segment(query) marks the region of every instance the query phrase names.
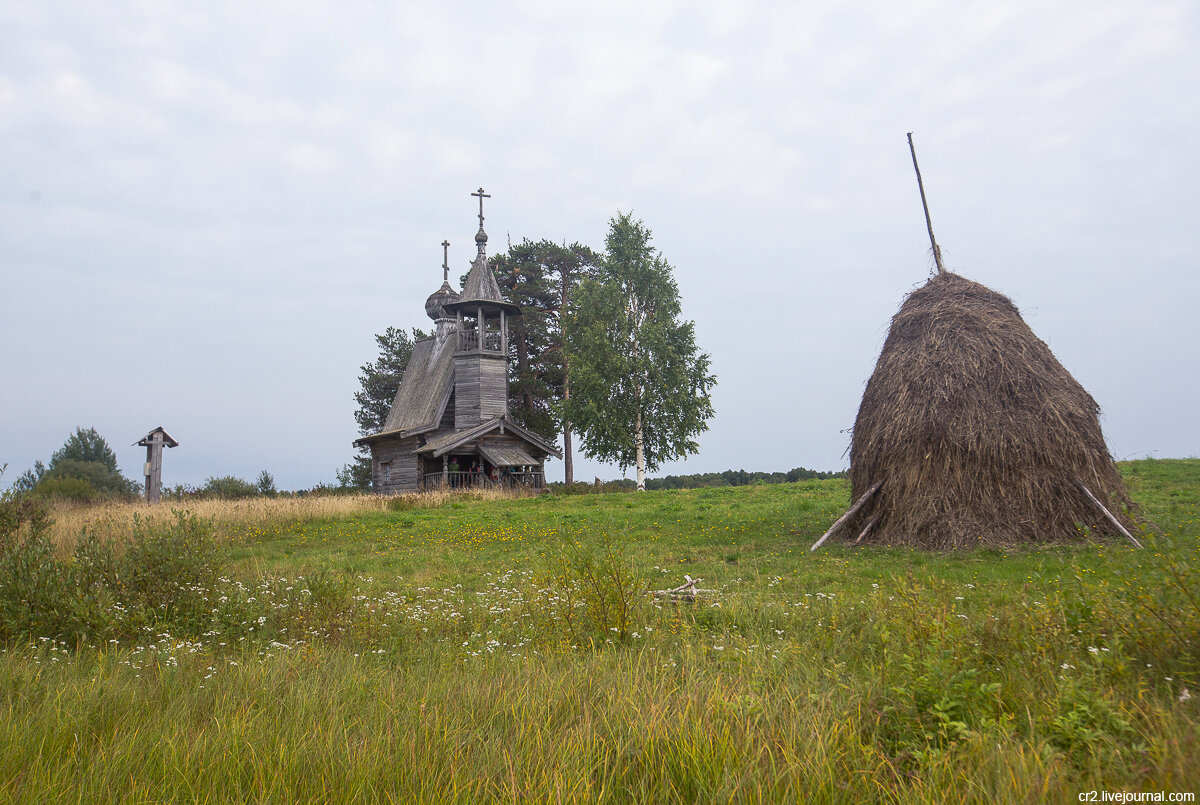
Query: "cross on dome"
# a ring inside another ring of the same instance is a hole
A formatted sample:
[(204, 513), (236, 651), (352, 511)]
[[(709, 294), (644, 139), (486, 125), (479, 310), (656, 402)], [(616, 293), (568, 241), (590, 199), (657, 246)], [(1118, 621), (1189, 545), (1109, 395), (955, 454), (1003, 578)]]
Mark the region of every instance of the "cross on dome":
[(481, 186), (476, 192), (471, 193), (471, 195), (479, 198), (479, 212), (478, 216), (480, 223), (479, 230), (476, 234), (475, 239), (477, 246), (477, 253), (476, 262), (481, 261), (486, 261), (486, 246), (488, 238), (483, 226), (484, 219), (483, 210), (483, 199), (492, 197), (486, 193)]
[(472, 193), (471, 195), (479, 198), (479, 212), (478, 216), (480, 223), (480, 230), (482, 231), (484, 222), (483, 205), (483, 198), (491, 198), (491, 195), (484, 192), (484, 190), (481, 186), (477, 191)]

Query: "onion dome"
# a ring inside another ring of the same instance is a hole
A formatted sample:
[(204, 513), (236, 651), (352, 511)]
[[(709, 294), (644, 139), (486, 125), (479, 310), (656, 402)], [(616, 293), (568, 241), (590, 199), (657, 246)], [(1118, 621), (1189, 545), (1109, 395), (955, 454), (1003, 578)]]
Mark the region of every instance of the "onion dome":
[(459, 294), (452, 289), (448, 281), (444, 281), (439, 289), (429, 296), (425, 304), (426, 313), (433, 320), (455, 317), (445, 310), (445, 305), (459, 301)]
[(453, 290), (448, 281), (449, 268), (448, 263), (448, 252), (449, 242), (445, 240), (441, 244), (443, 248), (443, 282), (440, 288), (427, 298), (425, 309), (428, 316), (435, 321), (442, 319), (455, 318), (452, 314), (446, 310), (445, 306), (458, 301), (460, 297), (458, 293)]

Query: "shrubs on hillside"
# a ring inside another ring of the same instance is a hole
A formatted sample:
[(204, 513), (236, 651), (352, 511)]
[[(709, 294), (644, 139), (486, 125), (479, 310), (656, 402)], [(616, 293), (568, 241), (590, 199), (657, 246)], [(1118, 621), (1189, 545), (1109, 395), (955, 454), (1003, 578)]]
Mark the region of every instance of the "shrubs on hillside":
[(264, 469), (260, 473), (255, 482), (251, 482), (234, 476), (209, 477), (200, 487), (183, 484), (163, 489), (163, 500), (183, 501), (194, 500), (242, 500), (265, 497), (299, 497), (333, 495), (358, 494), (358, 490), (321, 483), (311, 488), (291, 491), (280, 491), (276, 488), (274, 479), (270, 472)]
[(243, 639), (292, 639), (286, 634), (299, 625), (331, 633), (341, 628), (347, 595), (345, 586), (320, 573), (294, 579), (264, 579), (252, 586), (221, 575), (222, 557), (211, 521), (180, 511), (168, 522), (135, 521), (127, 539), (116, 542), (82, 531), (71, 554), (61, 557), (49, 537), (50, 520), (48, 504), (38, 496), (11, 490), (0, 492), (0, 648), (32, 643), (66, 649), (136, 641), (197, 641), (220, 632), (230, 644)]
[(197, 491), (196, 497), (209, 498), (217, 498), (230, 500), (257, 497), (260, 493), (256, 485), (231, 475), (219, 477), (210, 477)]
[(203, 593), (214, 584), (220, 565), (211, 522), (180, 512), (167, 524), (136, 520), (129, 540), (119, 546), (83, 531), (70, 557), (59, 557), (49, 537), (50, 520), (45, 502), (38, 496), (9, 490), (0, 493), (0, 643), (44, 637), (73, 644), (129, 635), (149, 625), (167, 625), (193, 632), (206, 621), (209, 607)]
[(88, 504), (104, 499), (103, 495), (95, 486), (85, 479), (73, 477), (48, 477), (40, 481), (34, 489), (33, 494), (40, 499)]

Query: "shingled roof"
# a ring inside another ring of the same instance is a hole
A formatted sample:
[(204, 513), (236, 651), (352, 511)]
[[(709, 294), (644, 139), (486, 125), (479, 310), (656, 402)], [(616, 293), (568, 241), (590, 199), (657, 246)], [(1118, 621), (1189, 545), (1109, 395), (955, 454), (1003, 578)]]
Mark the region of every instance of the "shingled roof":
[(454, 386), (454, 339), (451, 333), (441, 338), (431, 337), (416, 341), (396, 395), (383, 428), (379, 433), (355, 440), (355, 446), (369, 443), (384, 437), (435, 430)]
[(468, 429), (443, 433), (432, 438), (423, 446), (417, 449), (417, 453), (428, 453), (435, 457), (439, 457), (464, 444), (494, 431), (509, 432), (531, 445), (550, 455), (561, 458), (563, 453), (555, 445), (519, 425), (507, 416), (499, 416)]
[(487, 258), (481, 253), (475, 261), (464, 283), (463, 290), (457, 301), (444, 304), (444, 308), (449, 311), (465, 309), (470, 313), (470, 308), (483, 304), (493, 309), (501, 307), (513, 314), (520, 314), (520, 307), (510, 302), (504, 297), (493, 272), (487, 263)]

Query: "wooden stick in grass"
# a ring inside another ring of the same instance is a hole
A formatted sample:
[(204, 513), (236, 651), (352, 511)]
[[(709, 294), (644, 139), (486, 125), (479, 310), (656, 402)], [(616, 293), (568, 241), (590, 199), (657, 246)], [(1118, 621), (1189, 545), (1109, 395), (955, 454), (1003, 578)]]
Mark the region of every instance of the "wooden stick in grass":
[(688, 588), (695, 588), (696, 584), (703, 579), (693, 579), (687, 574), (684, 575), (686, 580), (684, 584), (674, 588), (661, 592), (672, 593), (679, 593)]
[(694, 579), (685, 573), (686, 582), (682, 585), (668, 590), (658, 590), (652, 591), (653, 595), (659, 597), (683, 598), (689, 600), (693, 600), (700, 594), (716, 594), (718, 591), (714, 589), (699, 589), (695, 586), (704, 579)]
[(818, 548), (836, 531), (858, 511), (882, 486), (883, 480), (878, 481), (850, 507), (809, 550), (814, 551)]

